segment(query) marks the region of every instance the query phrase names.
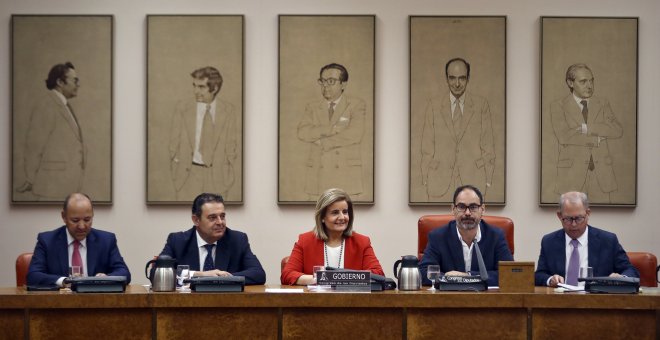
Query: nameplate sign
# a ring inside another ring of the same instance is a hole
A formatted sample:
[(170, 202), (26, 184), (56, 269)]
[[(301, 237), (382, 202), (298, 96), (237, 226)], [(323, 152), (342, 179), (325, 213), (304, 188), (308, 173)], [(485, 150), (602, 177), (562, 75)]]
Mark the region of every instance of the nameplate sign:
[(318, 285), (332, 286), (337, 287), (349, 287), (347, 286), (356, 287), (371, 287), (371, 275), (370, 271), (344, 270), (338, 269), (340, 270), (325, 270), (317, 272), (317, 281)]

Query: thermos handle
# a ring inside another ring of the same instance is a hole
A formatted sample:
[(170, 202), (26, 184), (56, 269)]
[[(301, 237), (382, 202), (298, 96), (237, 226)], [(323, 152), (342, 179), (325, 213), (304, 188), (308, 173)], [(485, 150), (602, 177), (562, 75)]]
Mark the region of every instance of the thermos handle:
[(397, 269), (398, 265), (402, 262), (402, 260), (398, 260), (396, 261), (395, 261), (393, 269), (395, 278), (399, 279), (398, 278), (400, 277), (398, 277), (398, 273)]
[(150, 265), (154, 263), (155, 263), (156, 260), (154, 259), (155, 260), (151, 260), (146, 263), (145, 270), (145, 275), (147, 279), (151, 281), (151, 278), (149, 277), (148, 270)]

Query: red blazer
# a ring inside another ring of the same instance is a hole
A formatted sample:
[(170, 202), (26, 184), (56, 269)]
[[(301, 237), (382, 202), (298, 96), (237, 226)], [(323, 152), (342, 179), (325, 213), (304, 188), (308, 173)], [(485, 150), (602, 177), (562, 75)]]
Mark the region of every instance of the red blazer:
[[(298, 235), (299, 239), (295, 244), (288, 261), (281, 273), (281, 283), (284, 285), (294, 285), (300, 276), (307, 274), (312, 275), (312, 266), (324, 264), (324, 243), (322, 239), (317, 239), (312, 231)], [(363, 270), (368, 270), (375, 274), (384, 275), (381, 265), (376, 257), (368, 237), (355, 232), (353, 232), (351, 237), (345, 238), (344, 261), (344, 267), (348, 269)]]

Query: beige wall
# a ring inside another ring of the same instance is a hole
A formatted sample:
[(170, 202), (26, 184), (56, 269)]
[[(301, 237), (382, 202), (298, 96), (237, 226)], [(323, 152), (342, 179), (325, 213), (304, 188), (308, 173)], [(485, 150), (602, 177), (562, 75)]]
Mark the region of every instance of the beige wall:
[(117, 0), (113, 1), (59, 0), (10, 1), (2, 0), (0, 4), (0, 111), (0, 130), (4, 136), (0, 156), (4, 164), (0, 169), (0, 211), (3, 221), (0, 230), (0, 287), (15, 283), (14, 264), (17, 253), (33, 250), (37, 232), (60, 226), (59, 206), (11, 206), (9, 189), (11, 163), (10, 42), (10, 14), (111, 14), (115, 16), (114, 85), (114, 206), (96, 208), (95, 226), (117, 233), (121, 251), (133, 273), (135, 283), (147, 283), (142, 272), (145, 261), (160, 251), (168, 232), (190, 228), (190, 207), (145, 206), (145, 139), (146, 125), (145, 14), (244, 14), (246, 22), (245, 163), (245, 205), (228, 207), (229, 226), (249, 233), (252, 247), (266, 269), (268, 284), (279, 284), (279, 260), (289, 253), (298, 233), (311, 229), (314, 209), (310, 206), (277, 206), (277, 14), (373, 14), (377, 15), (376, 124), (376, 205), (357, 207), (355, 226), (357, 230), (371, 236), (374, 248), (387, 274), (391, 276), (393, 262), (402, 255), (416, 253), (416, 221), (420, 215), (448, 211), (447, 207), (408, 207), (408, 49), (408, 15), (507, 15), (507, 110), (507, 206), (489, 209), (488, 213), (511, 216), (516, 224), (516, 260), (537, 260), (541, 236), (559, 227), (553, 208), (538, 208), (539, 76), (539, 16), (639, 16), (639, 75), (638, 208), (595, 208), (590, 223), (617, 233), (626, 250), (650, 251), (660, 256), (660, 231), (655, 222), (660, 184), (659, 168), (660, 124), (658, 85), (660, 78), (660, 47), (658, 43), (660, 3), (655, 0), (607, 1), (480, 0), (458, 2), (445, 0), (405, 1), (362, 0), (310, 1), (197, 0), (179, 1)]

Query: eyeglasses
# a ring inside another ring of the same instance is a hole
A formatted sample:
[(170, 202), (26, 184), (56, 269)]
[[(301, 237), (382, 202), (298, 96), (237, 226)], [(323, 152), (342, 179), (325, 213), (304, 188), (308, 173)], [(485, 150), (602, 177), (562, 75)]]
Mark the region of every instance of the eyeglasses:
[(464, 212), (468, 209), (473, 213), (478, 211), (481, 207), (483, 205), (477, 204), (470, 204), (469, 206), (462, 203), (459, 203), (455, 205), (455, 209), (459, 211), (460, 212)]
[(334, 85), (338, 82), (341, 82), (340, 79), (335, 78), (331, 78), (323, 79), (325, 78), (320, 78), (317, 80), (319, 85), (324, 86), (330, 86)]
[(562, 216), (561, 221), (566, 224), (571, 224), (574, 222), (577, 224), (579, 224), (585, 221), (586, 217), (584, 216), (577, 216), (573, 217), (563, 217)]

